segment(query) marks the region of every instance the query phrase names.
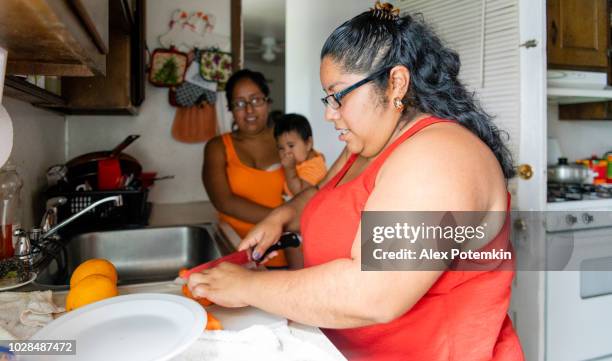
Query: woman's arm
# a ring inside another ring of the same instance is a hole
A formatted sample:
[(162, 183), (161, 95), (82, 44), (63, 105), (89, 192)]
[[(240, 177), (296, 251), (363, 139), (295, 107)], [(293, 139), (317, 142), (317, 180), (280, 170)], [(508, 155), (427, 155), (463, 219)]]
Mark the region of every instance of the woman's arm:
[(226, 171), (226, 159), (224, 146), (220, 137), (215, 137), (207, 143), (204, 152), (204, 161), (202, 169), (202, 180), (210, 200), (218, 211), (251, 223), (256, 223), (262, 220), (270, 213), (271, 209), (260, 205), (243, 198), (232, 193)]

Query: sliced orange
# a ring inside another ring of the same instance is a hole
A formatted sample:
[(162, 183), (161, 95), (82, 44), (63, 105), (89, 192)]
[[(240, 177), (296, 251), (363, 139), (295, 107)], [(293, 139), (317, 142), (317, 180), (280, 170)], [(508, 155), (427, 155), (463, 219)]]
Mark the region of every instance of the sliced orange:
[(183, 285), (182, 288), (182, 292), (185, 296), (194, 300), (199, 303), (203, 306), (205, 307), (215, 304), (206, 298), (204, 298), (194, 297), (189, 289), (187, 285)]
[(213, 316), (211, 312), (207, 312), (207, 324), (205, 330), (223, 330), (222, 324), (221, 323), (218, 319)]

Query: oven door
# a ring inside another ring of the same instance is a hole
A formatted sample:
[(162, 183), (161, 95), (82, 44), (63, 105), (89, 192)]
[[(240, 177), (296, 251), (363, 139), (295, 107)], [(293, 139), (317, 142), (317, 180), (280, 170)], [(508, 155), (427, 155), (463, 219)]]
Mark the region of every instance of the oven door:
[(547, 234), (547, 254), (554, 252), (566, 253), (568, 246), (573, 249), (566, 268), (571, 271), (548, 271), (546, 277), (546, 360), (555, 361), (612, 360), (612, 270), (612, 228), (601, 228), (599, 229), (552, 233)]

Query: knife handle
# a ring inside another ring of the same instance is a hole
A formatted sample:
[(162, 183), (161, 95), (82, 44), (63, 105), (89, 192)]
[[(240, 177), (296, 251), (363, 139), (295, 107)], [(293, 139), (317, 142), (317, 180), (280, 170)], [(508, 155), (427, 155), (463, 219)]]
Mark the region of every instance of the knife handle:
[(295, 233), (288, 232), (281, 235), (278, 241), (267, 249), (264, 253), (261, 258), (255, 261), (263, 260), (270, 253), (274, 251), (283, 249), (291, 247), (296, 248), (300, 246), (301, 240), (299, 236)]

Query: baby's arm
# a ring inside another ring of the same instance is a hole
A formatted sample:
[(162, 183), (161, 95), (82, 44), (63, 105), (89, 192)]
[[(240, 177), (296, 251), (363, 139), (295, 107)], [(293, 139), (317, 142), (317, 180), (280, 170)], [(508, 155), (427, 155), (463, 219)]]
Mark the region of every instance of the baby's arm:
[(298, 176), (296, 166), (295, 168), (295, 164), (293, 167), (284, 167), (285, 177), (287, 185), (290, 191), (295, 195), (312, 186), (314, 186)]

